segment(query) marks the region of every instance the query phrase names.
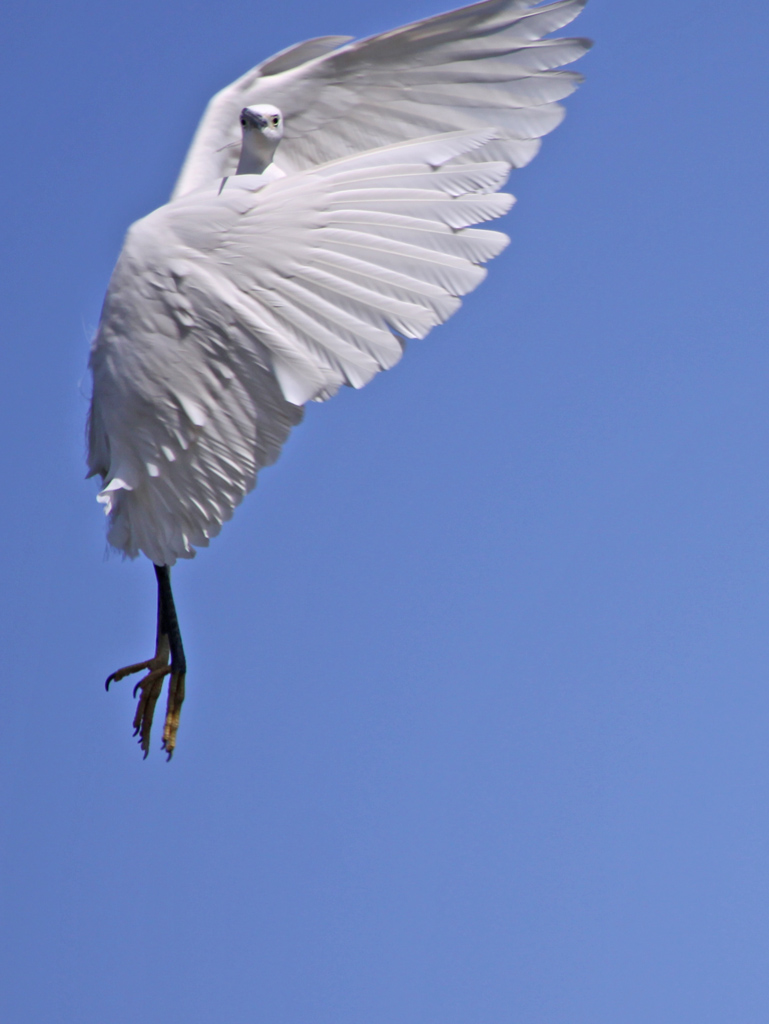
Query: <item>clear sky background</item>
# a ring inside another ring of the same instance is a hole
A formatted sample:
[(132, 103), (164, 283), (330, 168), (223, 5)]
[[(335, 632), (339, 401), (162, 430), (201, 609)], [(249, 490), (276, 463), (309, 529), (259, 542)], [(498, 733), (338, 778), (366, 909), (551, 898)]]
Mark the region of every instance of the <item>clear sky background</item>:
[(83, 464), (87, 348), (126, 226), (165, 200), (208, 96), (261, 59), (297, 40), (326, 33), (367, 34), (446, 9), (443, 0), (45, 2), (6, 0), (2, 11), (0, 212), (2, 653), (0, 1017), (11, 1024), (762, 1024), (769, 1019), (769, 341), (767, 329), (767, 4), (762, 0), (594, 0), (570, 31), (598, 42), (579, 67), (588, 78), (533, 164), (510, 181), (519, 203), (504, 224), (514, 241), (461, 312), (365, 389), (315, 407), (218, 540), (174, 575), (190, 668), (177, 754), (169, 766), (159, 751), (159, 728), (146, 763), (130, 733), (133, 705), (128, 681), (103, 692), (108, 672), (153, 650), (156, 587), (149, 562), (105, 558), (104, 520)]

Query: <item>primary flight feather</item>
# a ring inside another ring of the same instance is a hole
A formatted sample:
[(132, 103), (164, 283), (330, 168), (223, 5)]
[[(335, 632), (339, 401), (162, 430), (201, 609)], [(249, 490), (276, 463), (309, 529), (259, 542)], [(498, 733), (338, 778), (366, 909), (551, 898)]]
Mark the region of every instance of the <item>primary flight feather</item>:
[(330, 36), (294, 46), (247, 73), (210, 100), (169, 203), (131, 226), (110, 283), (90, 359), (94, 391), (89, 420), (89, 471), (104, 481), (98, 497), (107, 511), (109, 543), (132, 558), (142, 552), (154, 562), (158, 583), (158, 629), (155, 656), (112, 674), (107, 682), (141, 671), (135, 729), (146, 757), (154, 709), (166, 675), (171, 676), (163, 744), (169, 756), (174, 751), (187, 665), (170, 586), (170, 566), (207, 545), (255, 482), (258, 470), (274, 461), (307, 401), (329, 399), (343, 383), (358, 388), (399, 360), (406, 339), (422, 337), (452, 314), (486, 274), (481, 265), (503, 250), (509, 239), (498, 232), (473, 227), (508, 212), (514, 197), (500, 191), (510, 172), (535, 156), (541, 136), (559, 124), (563, 109), (555, 102), (575, 89), (580, 76), (557, 69), (586, 52), (586, 40), (541, 38), (576, 18), (586, 0), (565, 0), (537, 7), (528, 0), (489, 0), (358, 42)]

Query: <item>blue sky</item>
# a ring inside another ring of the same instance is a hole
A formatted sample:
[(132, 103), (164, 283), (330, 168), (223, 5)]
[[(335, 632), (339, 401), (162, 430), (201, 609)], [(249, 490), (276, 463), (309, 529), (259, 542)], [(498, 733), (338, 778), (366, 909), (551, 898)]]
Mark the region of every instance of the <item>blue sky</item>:
[(150, 653), (154, 637), (154, 579), (149, 563), (105, 559), (104, 522), (83, 464), (87, 345), (126, 225), (165, 200), (209, 95), (264, 57), (299, 39), (326, 33), (369, 34), (446, 8), (439, 0), (375, 2), (47, 2), (7, 0), (2, 13), (1, 307), (2, 466), (0, 622), (3, 670), (0, 1016), (13, 1024), (252, 1024), (763, 1024), (769, 1015), (769, 607), (766, 58), (769, 7), (756, 1), (591, 2), (573, 29), (598, 43), (579, 67), (588, 78), (534, 164), (511, 178), (519, 203), (504, 224), (514, 241), (461, 312), (365, 389), (314, 408), (212, 548), (174, 573), (190, 668), (178, 753), (168, 766), (156, 746), (145, 763), (129, 732), (133, 704), (127, 683), (103, 693), (107, 672)]

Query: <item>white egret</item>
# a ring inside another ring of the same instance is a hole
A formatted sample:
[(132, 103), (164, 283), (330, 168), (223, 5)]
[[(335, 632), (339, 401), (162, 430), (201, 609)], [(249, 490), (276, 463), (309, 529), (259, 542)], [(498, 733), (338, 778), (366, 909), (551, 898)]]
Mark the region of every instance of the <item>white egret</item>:
[(186, 663), (170, 584), (170, 567), (210, 541), (253, 485), (260, 468), (273, 462), (308, 400), (324, 401), (345, 384), (358, 388), (400, 359), (405, 339), (420, 338), (449, 317), (486, 274), (481, 265), (505, 248), (507, 236), (472, 226), (504, 214), (515, 200), (500, 190), (511, 168), (523, 167), (538, 152), (539, 138), (557, 126), (564, 112), (557, 102), (575, 89), (581, 76), (558, 69), (580, 57), (590, 45), (584, 39), (543, 38), (576, 18), (586, 0), (564, 0), (537, 6), (529, 0), (488, 0), (357, 42), (341, 37), (316, 38), (285, 50), (244, 75), (212, 98), (199, 125), (170, 202), (131, 226), (111, 280), (90, 359), (93, 393), (89, 422), (89, 470), (101, 477), (109, 544), (132, 558), (142, 552), (154, 563), (158, 584), (158, 624), (155, 656), (111, 674), (107, 683), (142, 671), (134, 728), (146, 757), (154, 709), (167, 674), (170, 678), (163, 747), (172, 756), (185, 686)]

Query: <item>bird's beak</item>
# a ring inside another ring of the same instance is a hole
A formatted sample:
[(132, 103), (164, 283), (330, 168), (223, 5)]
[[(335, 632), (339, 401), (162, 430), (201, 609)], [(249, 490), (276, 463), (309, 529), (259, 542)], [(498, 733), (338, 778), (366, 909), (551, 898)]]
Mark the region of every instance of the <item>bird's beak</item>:
[(267, 128), (268, 121), (261, 115), (249, 110), (249, 108), (243, 108), (241, 112), (241, 118), (253, 127), (259, 129)]

